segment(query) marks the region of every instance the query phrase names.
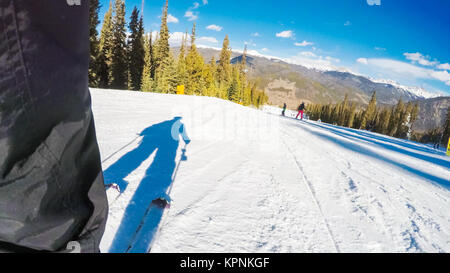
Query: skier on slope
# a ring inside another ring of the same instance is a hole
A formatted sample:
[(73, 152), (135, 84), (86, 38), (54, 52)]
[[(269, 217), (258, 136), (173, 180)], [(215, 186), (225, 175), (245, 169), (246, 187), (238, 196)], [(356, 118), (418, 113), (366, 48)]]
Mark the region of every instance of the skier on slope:
[(287, 107), (286, 103), (284, 103), (282, 112), (282, 116), (285, 116), (286, 109)]
[(298, 116), (301, 115), (301, 119), (303, 120), (304, 111), (306, 108), (304, 102), (303, 102), (299, 105), (298, 109), (298, 113), (296, 117), (297, 120), (298, 118)]
[(108, 213), (108, 205), (104, 186), (99, 152), (95, 131), (88, 85), (89, 45), (89, 1), (21, 0), (0, 0), (0, 174), (0, 252), (99, 252), (99, 244), (103, 234)]

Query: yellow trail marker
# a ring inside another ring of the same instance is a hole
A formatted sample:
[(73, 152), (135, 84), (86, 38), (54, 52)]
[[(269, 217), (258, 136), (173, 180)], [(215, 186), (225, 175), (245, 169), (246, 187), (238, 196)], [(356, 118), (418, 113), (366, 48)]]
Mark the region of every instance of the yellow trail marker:
[(177, 94), (180, 95), (184, 95), (184, 91), (185, 87), (184, 85), (178, 85), (177, 88)]
[(450, 137), (448, 143), (447, 151), (446, 155), (449, 156), (450, 156)]

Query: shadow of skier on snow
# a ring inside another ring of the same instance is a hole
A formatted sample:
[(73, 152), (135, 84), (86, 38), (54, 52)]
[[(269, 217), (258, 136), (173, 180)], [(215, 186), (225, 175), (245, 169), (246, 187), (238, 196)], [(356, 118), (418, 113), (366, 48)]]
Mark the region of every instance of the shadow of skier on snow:
[[(138, 147), (126, 154), (108, 168), (104, 173), (105, 179), (105, 183), (117, 183), (123, 193), (128, 184), (123, 179), (140, 166), (142, 162), (148, 158), (154, 153), (156, 153), (153, 161), (147, 170), (145, 174), (128, 205), (109, 251), (113, 253), (134, 252), (146, 252), (151, 242), (162, 217), (163, 209), (151, 209), (142, 225), (139, 234), (135, 234), (140, 225), (149, 205), (154, 200), (160, 197), (170, 200), (166, 193), (173, 181), (174, 172), (176, 165), (176, 156), (181, 136), (186, 144), (191, 143), (186, 133), (184, 126), (181, 122), (182, 117), (175, 117), (174, 119), (150, 126), (141, 132), (142, 139)], [(131, 249), (130, 246), (133, 240), (135, 243)]]

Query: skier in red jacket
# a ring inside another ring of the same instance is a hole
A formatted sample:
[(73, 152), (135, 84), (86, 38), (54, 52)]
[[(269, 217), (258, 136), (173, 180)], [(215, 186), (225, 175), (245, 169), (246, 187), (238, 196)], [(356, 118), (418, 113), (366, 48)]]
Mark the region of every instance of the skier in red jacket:
[(305, 108), (305, 105), (303, 101), (298, 108), (298, 115), (297, 113), (296, 119), (298, 119), (298, 116), (301, 115), (301, 119), (303, 119), (304, 112)]

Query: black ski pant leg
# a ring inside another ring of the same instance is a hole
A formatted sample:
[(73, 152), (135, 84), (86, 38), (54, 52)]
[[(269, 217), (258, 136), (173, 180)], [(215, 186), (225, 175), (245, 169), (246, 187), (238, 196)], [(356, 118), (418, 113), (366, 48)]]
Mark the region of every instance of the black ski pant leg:
[(65, 252), (69, 244), (75, 251), (88, 252), (98, 252), (100, 241), (104, 231), (108, 208), (101, 167), (100, 156), (95, 131), (88, 84), (89, 44), (89, 0), (0, 0), (0, 252), (15, 252), (36, 251)]

